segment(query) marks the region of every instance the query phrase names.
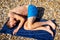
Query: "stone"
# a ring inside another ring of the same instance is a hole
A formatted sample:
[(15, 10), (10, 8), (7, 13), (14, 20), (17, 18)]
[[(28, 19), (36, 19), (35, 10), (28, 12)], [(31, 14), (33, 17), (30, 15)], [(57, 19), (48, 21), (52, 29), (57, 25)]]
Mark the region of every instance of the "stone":
[[(47, 19), (47, 20), (56, 19), (56, 22), (59, 25), (60, 28), (60, 0), (32, 0), (32, 4), (36, 5), (37, 7), (42, 7), (45, 8), (44, 14), (42, 18)], [(0, 0), (0, 28), (2, 28), (3, 24), (6, 22), (8, 16), (7, 16), (10, 9), (12, 9), (15, 8), (16, 6), (19, 6), (19, 5), (29, 4), (30, 1), (29, 0)], [(2, 35), (0, 35), (0, 38), (1, 40), (16, 40), (16, 39), (18, 40), (21, 39), (21, 40), (36, 40), (34, 39), (33, 38), (31, 39), (31, 38), (26, 38), (26, 37), (17, 37), (17, 36), (12, 36), (12, 35), (5, 35), (5, 34), (4, 35), (2, 34)], [(58, 36), (58, 34), (56, 35), (55, 40), (60, 40), (60, 36)], [(57, 33), (60, 33), (60, 31), (57, 31)], [(5, 38), (5, 37), (7, 37)], [(60, 34), (59, 35), (60, 35)], [(10, 36), (11, 36), (11, 37)], [(9, 39), (10, 38), (10, 39)]]

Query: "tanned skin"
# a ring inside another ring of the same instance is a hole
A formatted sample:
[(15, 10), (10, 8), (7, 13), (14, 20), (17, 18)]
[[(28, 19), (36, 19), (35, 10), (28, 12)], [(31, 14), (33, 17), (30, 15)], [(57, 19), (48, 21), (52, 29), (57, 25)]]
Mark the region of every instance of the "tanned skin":
[[(48, 24), (48, 25), (51, 25), (53, 29), (55, 29), (55, 25), (50, 20), (45, 22), (34, 22), (36, 18), (34, 17), (28, 18), (27, 21), (25, 22), (25, 18), (23, 18), (22, 16), (19, 16), (19, 15), (27, 16), (27, 8), (28, 6), (24, 5), (24, 6), (19, 6), (9, 11), (8, 15), (10, 17), (9, 23), (10, 27), (13, 27), (13, 25), (15, 25), (16, 21), (14, 20), (14, 17), (16, 20), (20, 20), (20, 22), (17, 28), (13, 31), (13, 34), (16, 34), (20, 28), (22, 27), (23, 23), (24, 23), (24, 28), (25, 30), (45, 30), (51, 33), (52, 34), (54, 33), (50, 29), (49, 27), (43, 27), (41, 25)], [(16, 15), (16, 14), (19, 14), (19, 15)], [(47, 30), (47, 29), (49, 29)], [(24, 22), (25, 22), (25, 23)], [(33, 22), (34, 22), (34, 23)]]

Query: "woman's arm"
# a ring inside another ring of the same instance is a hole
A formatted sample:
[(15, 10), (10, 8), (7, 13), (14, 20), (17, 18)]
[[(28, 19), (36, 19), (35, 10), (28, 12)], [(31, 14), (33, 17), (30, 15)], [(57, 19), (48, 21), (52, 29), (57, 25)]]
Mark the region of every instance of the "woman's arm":
[(18, 20), (20, 20), (20, 22), (18, 26), (13, 32), (13, 34), (16, 34), (18, 31), (22, 26), (25, 20), (24, 18), (15, 14), (14, 13), (14, 17)]

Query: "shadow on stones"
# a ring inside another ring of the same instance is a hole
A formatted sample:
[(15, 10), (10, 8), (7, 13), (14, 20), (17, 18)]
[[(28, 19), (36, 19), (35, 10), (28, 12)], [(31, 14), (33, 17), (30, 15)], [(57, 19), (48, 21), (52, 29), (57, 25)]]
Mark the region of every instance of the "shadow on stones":
[(44, 10), (46, 10), (42, 7), (37, 7), (38, 9), (38, 18), (42, 19), (40, 18), (42, 18), (44, 14)]

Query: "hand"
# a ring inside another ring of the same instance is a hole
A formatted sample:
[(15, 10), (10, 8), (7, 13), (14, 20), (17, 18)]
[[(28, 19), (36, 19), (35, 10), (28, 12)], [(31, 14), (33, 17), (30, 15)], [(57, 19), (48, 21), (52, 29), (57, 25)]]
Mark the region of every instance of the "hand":
[(18, 31), (18, 29), (16, 29), (13, 31), (13, 35), (17, 33)]

